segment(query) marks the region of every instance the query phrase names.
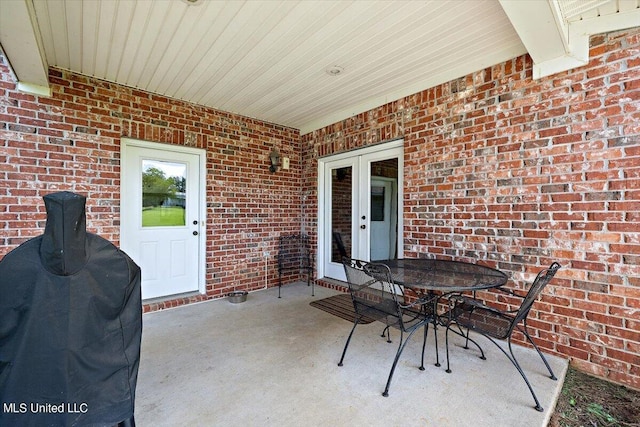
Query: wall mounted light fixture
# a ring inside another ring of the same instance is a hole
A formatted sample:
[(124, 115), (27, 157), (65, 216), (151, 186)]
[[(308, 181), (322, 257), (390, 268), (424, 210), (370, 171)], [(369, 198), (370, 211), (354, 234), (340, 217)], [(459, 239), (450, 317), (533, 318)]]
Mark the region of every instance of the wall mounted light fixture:
[(270, 162), (271, 164), (269, 168), (270, 172), (275, 173), (280, 163), (280, 154), (274, 145), (269, 155)]

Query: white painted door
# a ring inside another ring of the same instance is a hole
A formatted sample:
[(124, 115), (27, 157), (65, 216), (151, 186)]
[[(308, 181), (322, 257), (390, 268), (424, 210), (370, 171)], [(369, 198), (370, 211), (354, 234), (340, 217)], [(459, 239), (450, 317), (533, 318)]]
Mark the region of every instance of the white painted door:
[[(402, 141), (395, 141), (390, 143), (329, 157), (319, 161), (319, 200), (323, 201), (320, 205), (318, 221), (318, 271), (319, 276), (345, 280), (341, 259), (336, 237), (342, 241), (347, 256), (364, 260), (387, 259), (402, 255), (402, 247), (398, 232), (402, 227), (402, 196), (401, 192), (403, 160)], [(372, 187), (381, 184), (385, 189), (385, 198), (386, 222), (379, 224), (380, 212), (373, 212), (375, 216), (372, 220), (372, 210), (377, 208), (375, 197), (372, 204)]]
[(142, 299), (149, 299), (199, 291), (202, 265), (201, 260), (201, 244), (203, 232), (201, 210), (201, 179), (203, 154), (195, 150), (137, 141), (123, 141), (122, 155), (121, 210), (121, 247), (142, 269)]
[(358, 184), (359, 168), (358, 156), (326, 162), (323, 172), (325, 178), (323, 183), (324, 201), (321, 205), (324, 209), (319, 214), (319, 223), (323, 223), (319, 232), (323, 237), (324, 245), (319, 247), (318, 253), (325, 262), (317, 262), (324, 272), (324, 276), (344, 280), (344, 271), (341, 261), (343, 255), (339, 250), (339, 241), (346, 251), (345, 256), (357, 258), (357, 244), (356, 240), (358, 233), (354, 231), (358, 225), (357, 216), (358, 206), (354, 206), (354, 201), (358, 201), (360, 188)]

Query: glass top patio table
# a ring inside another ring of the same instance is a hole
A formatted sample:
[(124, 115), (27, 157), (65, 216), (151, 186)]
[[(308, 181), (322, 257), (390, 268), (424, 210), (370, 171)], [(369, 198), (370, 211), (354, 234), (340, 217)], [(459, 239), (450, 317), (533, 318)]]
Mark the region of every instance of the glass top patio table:
[(471, 291), (500, 287), (506, 284), (508, 277), (505, 273), (493, 268), (477, 264), (459, 261), (431, 259), (399, 259), (376, 261), (387, 265), (390, 269), (391, 275), (395, 283), (421, 292), (441, 291), (445, 293)]

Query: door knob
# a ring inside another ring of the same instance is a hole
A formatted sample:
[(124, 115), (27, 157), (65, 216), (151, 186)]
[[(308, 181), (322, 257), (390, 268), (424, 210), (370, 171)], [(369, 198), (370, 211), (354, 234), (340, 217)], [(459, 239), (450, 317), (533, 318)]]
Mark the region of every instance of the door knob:
[(198, 231), (193, 231), (192, 235), (193, 234), (195, 236), (197, 236), (199, 234)]
[(360, 228), (362, 229), (366, 229), (366, 225), (361, 225)]

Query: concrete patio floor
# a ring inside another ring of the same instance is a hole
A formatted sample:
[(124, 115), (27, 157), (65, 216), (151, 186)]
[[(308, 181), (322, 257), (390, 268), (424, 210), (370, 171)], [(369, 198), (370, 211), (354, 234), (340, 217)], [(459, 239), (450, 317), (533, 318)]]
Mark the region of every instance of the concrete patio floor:
[(567, 360), (547, 355), (559, 381), (550, 380), (543, 364), (533, 349), (517, 347), (515, 351), (545, 410), (540, 413), (533, 408), (533, 399), (518, 373), (494, 345), (482, 337), (477, 338), (487, 354), (487, 360), (480, 360), (478, 351), (462, 349), (460, 338), (455, 337), (451, 349), (452, 373), (445, 373), (444, 328), (438, 329), (441, 367), (435, 367), (434, 335), (430, 328), (425, 357), (426, 371), (418, 370), (422, 336), (413, 336), (399, 362), (387, 398), (381, 396), (397, 346), (400, 332), (392, 329), (392, 345), (379, 336), (383, 325), (377, 322), (357, 327), (342, 367), (336, 366), (352, 324), (309, 305), (311, 301), (337, 294), (333, 290), (316, 286), (316, 296), (312, 297), (306, 283), (283, 286), (281, 299), (277, 299), (277, 288), (250, 293), (245, 303), (233, 304), (224, 299), (191, 305), (144, 315), (141, 361), (136, 400), (136, 422), (138, 426), (427, 426), (546, 426), (561, 388), (568, 365)]

